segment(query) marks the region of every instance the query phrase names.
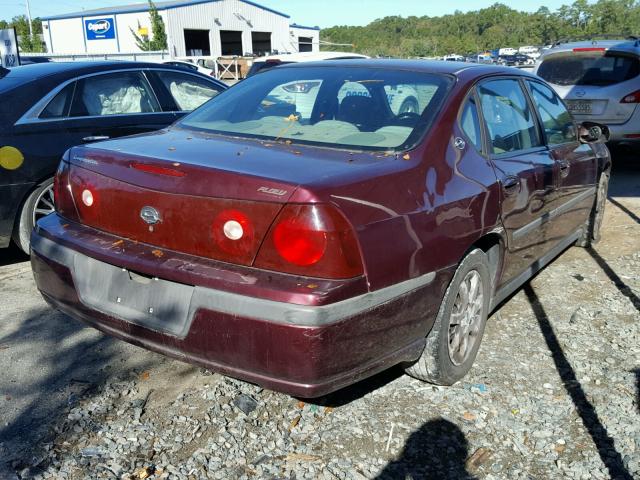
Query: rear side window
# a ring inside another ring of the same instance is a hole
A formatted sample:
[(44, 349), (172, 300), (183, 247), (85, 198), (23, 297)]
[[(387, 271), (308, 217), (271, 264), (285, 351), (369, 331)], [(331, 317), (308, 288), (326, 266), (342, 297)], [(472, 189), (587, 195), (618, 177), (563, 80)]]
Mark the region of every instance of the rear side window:
[(552, 56), (544, 60), (539, 67), (537, 73), (540, 77), (551, 83), (558, 85), (581, 85), (608, 86), (635, 78), (640, 74), (640, 60), (636, 57), (607, 52), (605, 55), (595, 52), (573, 53), (569, 55)]
[(474, 145), (478, 151), (482, 151), (482, 141), (480, 125), (475, 97), (471, 95), (464, 106), (460, 120), (461, 127), (466, 136)]
[(39, 116), (40, 119), (49, 119), (64, 118), (68, 115), (75, 86), (75, 82), (72, 82), (60, 91), (47, 105), (42, 111)]
[(542, 146), (537, 134), (537, 126), (523, 91), (517, 79), (505, 79), (485, 82), (479, 86), (478, 91), (480, 96), (482, 111), (487, 127), (491, 150), (495, 154), (525, 150), (533, 147)]
[(569, 113), (557, 95), (548, 87), (537, 82), (528, 82), (536, 108), (539, 113), (545, 133), (548, 145), (557, 145), (565, 143), (577, 141), (575, 127), (572, 119)]
[(193, 75), (184, 74), (179, 72), (161, 71), (156, 72), (164, 85), (170, 93), (180, 111), (192, 111), (213, 97), (220, 93), (221, 89), (216, 88), (213, 84)]
[(122, 114), (149, 113), (162, 111), (150, 86), (141, 72), (118, 72), (114, 73), (97, 75), (78, 81), (76, 93), (72, 107), (71, 116), (102, 116)]

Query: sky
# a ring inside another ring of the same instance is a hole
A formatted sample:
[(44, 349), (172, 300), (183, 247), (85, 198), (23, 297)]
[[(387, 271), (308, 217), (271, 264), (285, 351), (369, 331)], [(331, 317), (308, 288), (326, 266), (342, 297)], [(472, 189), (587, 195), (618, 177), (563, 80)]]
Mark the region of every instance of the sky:
[[(291, 21), (302, 25), (326, 27), (337, 25), (365, 25), (378, 18), (391, 15), (408, 16), (437, 16), (452, 13), (456, 10), (466, 11), (484, 8), (493, 4), (498, 0), (452, 0), (448, 1), (420, 0), (254, 0), (255, 2), (291, 16)], [(29, 0), (32, 17), (48, 16), (90, 9), (134, 3), (139, 3), (139, 0)], [(574, 0), (532, 0), (524, 1), (502, 0), (502, 3), (519, 10), (534, 11), (544, 5), (553, 11), (563, 4), (570, 4)], [(26, 13), (26, 0), (0, 0), (0, 19), (10, 20), (14, 16)]]

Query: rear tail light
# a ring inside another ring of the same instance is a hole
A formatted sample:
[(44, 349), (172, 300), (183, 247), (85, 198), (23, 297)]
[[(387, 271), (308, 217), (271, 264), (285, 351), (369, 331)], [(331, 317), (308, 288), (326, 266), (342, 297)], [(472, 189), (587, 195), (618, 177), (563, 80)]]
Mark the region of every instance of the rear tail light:
[(640, 90), (637, 90), (627, 95), (620, 100), (620, 104), (621, 103), (625, 104), (640, 103)]
[(605, 48), (599, 47), (583, 47), (581, 48), (575, 48), (574, 47), (573, 52), (605, 52), (606, 50)]
[(87, 183), (77, 183), (74, 175), (72, 175), (72, 191), (74, 202), (78, 212), (80, 220), (84, 222), (95, 220), (100, 214), (100, 206), (98, 190), (94, 185)]
[(270, 229), (258, 253), (255, 263), (256, 267), (288, 273), (321, 278), (351, 278), (362, 274), (363, 270), (360, 252), (353, 228), (337, 209), (329, 205), (286, 205), (281, 212)]
[(87, 207), (91, 207), (92, 206), (94, 202), (94, 198), (92, 192), (88, 189), (84, 189), (82, 192), (81, 197), (82, 201)]
[(63, 160), (60, 164), (58, 169), (54, 177), (54, 186), (53, 190), (55, 207), (58, 214), (66, 218), (77, 221), (78, 217), (71, 190), (71, 186), (69, 180), (70, 164)]
[(254, 251), (256, 239), (255, 230), (253, 225), (248, 216), (239, 210), (230, 209), (220, 212), (216, 217), (212, 226), (212, 234), (215, 244), (219, 250), (229, 257), (224, 259), (233, 261), (239, 257), (246, 257)]

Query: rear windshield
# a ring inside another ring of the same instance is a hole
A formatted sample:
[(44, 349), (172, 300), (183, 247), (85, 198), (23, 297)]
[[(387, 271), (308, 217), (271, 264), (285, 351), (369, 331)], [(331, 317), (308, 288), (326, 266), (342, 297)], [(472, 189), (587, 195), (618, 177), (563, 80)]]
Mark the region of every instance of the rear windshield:
[(548, 82), (558, 85), (583, 85), (604, 86), (611, 85), (635, 78), (640, 74), (640, 63), (639, 58), (607, 52), (606, 54), (589, 52), (590, 53), (577, 53), (570, 56), (554, 56), (544, 60), (539, 67), (537, 74)]
[(181, 121), (180, 126), (236, 136), (369, 150), (392, 150), (405, 149), (415, 145), (427, 129), (438, 110), (452, 82), (449, 76), (390, 69), (327, 66), (302, 68), (276, 68), (247, 79), (217, 97)]

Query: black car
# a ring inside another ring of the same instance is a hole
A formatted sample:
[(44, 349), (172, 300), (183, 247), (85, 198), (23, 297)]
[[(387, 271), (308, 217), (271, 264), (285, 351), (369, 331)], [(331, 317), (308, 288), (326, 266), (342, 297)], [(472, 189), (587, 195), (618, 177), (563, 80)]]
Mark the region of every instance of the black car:
[(38, 63), (47, 63), (52, 61), (51, 58), (42, 56), (28, 56), (20, 55), (20, 65), (28, 65)]
[(53, 177), (62, 154), (69, 148), (79, 144), (151, 131), (165, 127), (228, 87), (215, 79), (180, 67), (150, 63), (111, 61), (100, 62), (43, 63), (0, 70), (0, 200), (0, 248), (8, 246), (12, 237), (20, 248), (28, 252), (30, 233), (36, 220), (53, 211)]

